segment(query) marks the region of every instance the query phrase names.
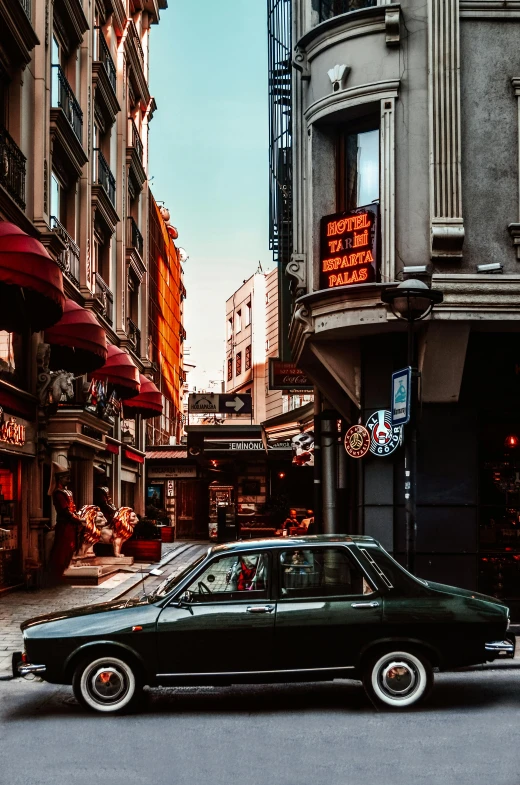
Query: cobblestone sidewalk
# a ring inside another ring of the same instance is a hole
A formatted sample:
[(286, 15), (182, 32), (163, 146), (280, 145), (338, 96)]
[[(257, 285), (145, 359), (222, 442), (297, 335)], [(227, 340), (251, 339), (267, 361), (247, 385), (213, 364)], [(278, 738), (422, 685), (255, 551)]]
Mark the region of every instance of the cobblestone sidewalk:
[[(11, 675), (11, 666), (12, 652), (22, 650), (23, 642), (20, 625), (26, 619), (55, 611), (66, 610), (79, 606), (109, 602), (125, 595), (132, 596), (142, 593), (142, 573), (119, 573), (116, 578), (110, 578), (98, 587), (88, 587), (60, 586), (33, 591), (17, 591), (0, 595), (0, 679)], [(143, 565), (146, 591), (151, 591), (166, 577), (183, 569), (208, 549), (208, 543), (184, 541), (178, 541), (172, 544), (163, 543), (160, 565)], [(149, 570), (158, 567), (164, 572), (160, 577), (148, 576)]]

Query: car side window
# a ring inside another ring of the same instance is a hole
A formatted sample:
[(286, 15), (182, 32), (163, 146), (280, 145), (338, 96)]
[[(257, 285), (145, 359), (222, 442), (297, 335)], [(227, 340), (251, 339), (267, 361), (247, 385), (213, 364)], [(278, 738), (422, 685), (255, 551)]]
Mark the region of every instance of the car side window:
[(302, 597), (351, 596), (373, 594), (374, 589), (359, 566), (345, 548), (321, 548), (308, 548), (288, 549), (280, 554), (280, 589), (282, 598)]
[(214, 561), (186, 588), (190, 602), (203, 603), (241, 599), (268, 599), (268, 556), (264, 553), (243, 553), (224, 556)]

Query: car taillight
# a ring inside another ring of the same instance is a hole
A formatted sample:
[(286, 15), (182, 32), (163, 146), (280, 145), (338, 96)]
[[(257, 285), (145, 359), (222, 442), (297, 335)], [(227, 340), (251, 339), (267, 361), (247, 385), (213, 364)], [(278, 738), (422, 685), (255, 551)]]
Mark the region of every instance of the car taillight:
[(25, 651), (23, 651), (21, 659), (22, 663), (27, 663), (27, 655)]

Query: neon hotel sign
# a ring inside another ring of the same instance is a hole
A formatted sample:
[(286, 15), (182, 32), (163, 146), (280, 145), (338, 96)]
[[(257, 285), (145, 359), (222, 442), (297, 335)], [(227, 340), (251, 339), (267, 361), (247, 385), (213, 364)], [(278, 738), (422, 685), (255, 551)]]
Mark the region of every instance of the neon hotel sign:
[(320, 289), (327, 289), (376, 281), (378, 265), (378, 237), (379, 205), (375, 204), (356, 209), (352, 212), (326, 216), (321, 221), (320, 246)]

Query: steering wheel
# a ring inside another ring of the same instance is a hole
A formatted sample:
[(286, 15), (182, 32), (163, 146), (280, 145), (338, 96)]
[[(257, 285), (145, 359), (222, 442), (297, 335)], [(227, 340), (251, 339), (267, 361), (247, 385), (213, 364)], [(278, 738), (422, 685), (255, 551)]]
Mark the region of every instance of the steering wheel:
[(198, 583), (199, 594), (212, 594), (211, 590), (209, 588), (204, 582), (200, 581)]

